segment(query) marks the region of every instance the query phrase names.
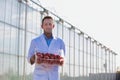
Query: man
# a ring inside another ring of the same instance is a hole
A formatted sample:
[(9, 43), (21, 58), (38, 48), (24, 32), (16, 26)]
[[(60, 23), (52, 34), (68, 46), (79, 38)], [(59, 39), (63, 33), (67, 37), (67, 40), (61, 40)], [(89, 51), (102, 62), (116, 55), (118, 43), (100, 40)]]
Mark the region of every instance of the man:
[(52, 31), (54, 27), (54, 22), (52, 17), (50, 16), (45, 16), (42, 21), (42, 25), (41, 26), (44, 31), (45, 32), (38, 37), (32, 40), (31, 43), (29, 50), (27, 60), (28, 58), (28, 60), (31, 65), (34, 64), (35, 64), (35, 67), (33, 75), (33, 80), (60, 80), (59, 71), (59, 65), (50, 64), (44, 63), (37, 63), (36, 54), (36, 52), (44, 53), (45, 54), (47, 53), (52, 54), (59, 55), (63, 57), (63, 63), (61, 64), (62, 66), (64, 62), (65, 50), (65, 45), (62, 39), (59, 38), (54, 36), (52, 33)]

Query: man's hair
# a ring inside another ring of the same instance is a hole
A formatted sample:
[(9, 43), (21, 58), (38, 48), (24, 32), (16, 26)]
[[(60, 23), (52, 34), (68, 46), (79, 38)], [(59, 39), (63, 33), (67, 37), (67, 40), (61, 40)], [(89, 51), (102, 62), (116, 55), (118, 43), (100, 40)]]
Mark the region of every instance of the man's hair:
[(51, 19), (53, 20), (54, 19), (50, 16), (45, 16), (42, 20), (42, 25), (45, 19)]

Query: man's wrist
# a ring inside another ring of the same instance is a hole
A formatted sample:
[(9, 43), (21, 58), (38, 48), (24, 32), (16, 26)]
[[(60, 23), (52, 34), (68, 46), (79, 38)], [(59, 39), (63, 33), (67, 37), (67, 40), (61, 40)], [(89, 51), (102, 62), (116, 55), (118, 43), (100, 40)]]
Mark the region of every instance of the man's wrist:
[(30, 58), (30, 62), (32, 66), (35, 62), (35, 55), (34, 55)]

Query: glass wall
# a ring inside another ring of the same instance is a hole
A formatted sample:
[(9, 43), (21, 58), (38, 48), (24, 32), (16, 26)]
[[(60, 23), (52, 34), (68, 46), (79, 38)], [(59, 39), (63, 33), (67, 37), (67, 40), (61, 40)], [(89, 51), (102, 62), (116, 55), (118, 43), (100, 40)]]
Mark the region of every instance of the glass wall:
[(79, 30), (70, 24), (66, 22), (59, 17), (55, 15), (48, 11), (36, 2), (33, 2), (36, 0), (30, 0), (27, 2), (23, 0), (0, 0), (0, 51), (0, 80), (32, 80), (32, 74), (34, 69), (34, 65), (32, 66), (28, 63), (26, 59), (28, 51), (28, 49), (30, 45), (30, 41), (34, 38), (38, 36), (43, 32), (40, 26), (43, 16), (48, 15), (52, 15), (54, 19), (55, 23), (54, 34), (64, 40), (66, 47), (66, 61), (65, 66), (61, 67), (60, 74), (61, 80), (88, 80), (91, 74), (106, 73), (114, 73), (116, 70), (116, 61), (115, 63), (116, 57), (116, 53), (111, 50), (105, 46)]

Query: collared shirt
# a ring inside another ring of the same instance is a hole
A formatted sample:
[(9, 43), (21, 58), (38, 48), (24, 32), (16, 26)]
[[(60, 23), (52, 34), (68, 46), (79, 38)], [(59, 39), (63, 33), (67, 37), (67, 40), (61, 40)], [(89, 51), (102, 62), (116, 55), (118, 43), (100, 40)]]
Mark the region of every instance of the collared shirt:
[(52, 36), (49, 38), (48, 39), (44, 33), (44, 37), (46, 41), (48, 46), (49, 46), (52, 40), (53, 40), (53, 36)]
[[(29, 63), (30, 61), (31, 56), (33, 56), (36, 52), (47, 53), (55, 54), (60, 55), (63, 57), (65, 56), (65, 45), (62, 39), (58, 38), (54, 36), (53, 35), (53, 39), (47, 42), (46, 41), (44, 34), (42, 34), (42, 35), (32, 40), (30, 46), (27, 59), (28, 59)], [(59, 80), (60, 76), (59, 78), (59, 66), (57, 65), (52, 65), (43, 63), (39, 64), (38, 65), (35, 61), (35, 67), (33, 75), (33, 80)]]

